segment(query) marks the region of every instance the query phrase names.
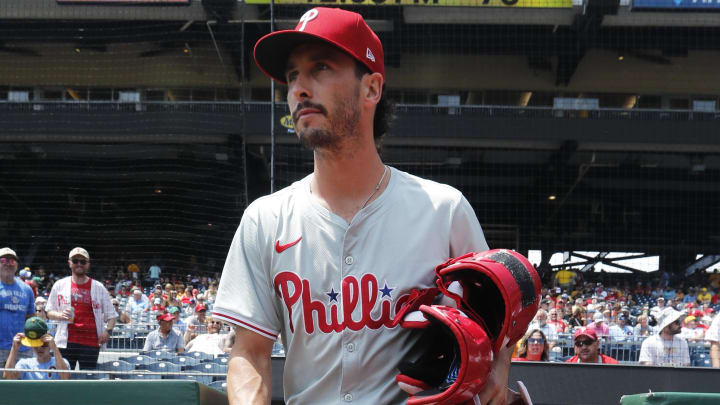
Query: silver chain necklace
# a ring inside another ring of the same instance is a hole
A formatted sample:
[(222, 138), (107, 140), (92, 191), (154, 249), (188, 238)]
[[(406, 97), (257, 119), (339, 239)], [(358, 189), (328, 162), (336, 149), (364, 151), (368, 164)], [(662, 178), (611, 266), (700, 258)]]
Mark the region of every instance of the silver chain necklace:
[(388, 169), (388, 168), (385, 164), (383, 174), (373, 191), (364, 203), (361, 208), (361, 209), (365, 208), (372, 197), (377, 193), (380, 188), (383, 181), (387, 173)]

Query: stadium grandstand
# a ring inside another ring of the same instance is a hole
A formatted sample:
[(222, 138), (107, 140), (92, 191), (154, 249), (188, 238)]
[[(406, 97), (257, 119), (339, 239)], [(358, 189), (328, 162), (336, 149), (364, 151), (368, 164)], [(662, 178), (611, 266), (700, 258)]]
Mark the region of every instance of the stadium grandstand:
[[(720, 2), (705, 0), (334, 0), (321, 3), (360, 12), (384, 44), (388, 96), (394, 104), (392, 127), (381, 145), (381, 158), (389, 166), (460, 189), (474, 208), (490, 247), (513, 249), (529, 257), (543, 279), (541, 309), (518, 347), (510, 378), (524, 380), (536, 404), (618, 403), (621, 395), (657, 391), (720, 393), (718, 332), (710, 329), (720, 310), (720, 79)], [(76, 262), (89, 261), (87, 275), (103, 284), (120, 317), (111, 325), (98, 325), (98, 339), (108, 327), (94, 367), (78, 366), (69, 372), (71, 380), (192, 380), (224, 392), (233, 331), (210, 316), (226, 255), (245, 208), (259, 197), (281, 189), (313, 172), (313, 154), (299, 146), (285, 100), (286, 88), (267, 79), (252, 60), (255, 41), (273, 30), (294, 28), (300, 14), (322, 2), (306, 0), (2, 0), (0, 6), (0, 248), (18, 265), (15, 275), (34, 290), (35, 315), (45, 320), (51, 336), (72, 324), (49, 298)], [(281, 381), (285, 351), (280, 339), (273, 348), (274, 381)], [(587, 347), (619, 364), (603, 366), (583, 364)], [(282, 384), (273, 384), (273, 403), (283, 403)], [(665, 358), (650, 347), (665, 344)], [(11, 380), (14, 367), (6, 367), (4, 377)]]

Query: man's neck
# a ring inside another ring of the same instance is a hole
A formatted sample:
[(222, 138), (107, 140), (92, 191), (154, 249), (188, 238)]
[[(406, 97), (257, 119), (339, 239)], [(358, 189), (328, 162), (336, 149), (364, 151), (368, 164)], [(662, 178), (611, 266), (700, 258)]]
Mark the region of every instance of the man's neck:
[(673, 340), (674, 335), (672, 334), (670, 334), (664, 331), (663, 331), (658, 335), (664, 340)]
[(89, 279), (90, 278), (86, 275), (85, 274), (81, 275), (72, 274), (71, 278), (73, 283), (78, 284), (82, 284), (86, 283)]
[[(389, 180), (389, 173), (382, 177), (386, 169), (373, 145), (372, 149), (358, 145), (358, 149), (349, 154), (320, 152), (315, 152), (314, 174), (311, 186), (311, 191), (321, 202), (326, 208), (345, 219), (349, 223), (357, 212), (382, 194)], [(375, 192), (381, 178), (380, 188)]]
[(6, 271), (7, 270), (3, 270), (1, 271), (0, 272), (0, 281), (1, 283), (9, 285), (14, 284), (14, 272)]

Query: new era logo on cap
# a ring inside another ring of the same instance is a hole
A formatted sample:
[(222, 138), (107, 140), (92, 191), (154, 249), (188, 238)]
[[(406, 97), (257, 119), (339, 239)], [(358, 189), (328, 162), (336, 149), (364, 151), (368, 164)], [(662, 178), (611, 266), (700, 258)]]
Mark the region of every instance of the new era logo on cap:
[(366, 51), (366, 58), (372, 61), (373, 62), (375, 62), (375, 58), (370, 48), (367, 48)]

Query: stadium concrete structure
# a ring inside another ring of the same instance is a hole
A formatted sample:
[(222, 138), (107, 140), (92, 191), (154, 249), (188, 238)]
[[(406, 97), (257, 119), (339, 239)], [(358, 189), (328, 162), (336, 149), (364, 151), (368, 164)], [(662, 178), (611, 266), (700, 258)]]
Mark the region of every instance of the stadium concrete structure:
[[(702, 9), (672, 10), (657, 4), (647, 9), (627, 0), (415, 1), (404, 0), (353, 5), (379, 34), (385, 46), (389, 95), (397, 104), (395, 125), (383, 145), (384, 161), (403, 170), (453, 185), (465, 193), (478, 214), (491, 246), (548, 252), (593, 251), (625, 252), (660, 256), (660, 269), (681, 273), (694, 264), (698, 255), (717, 255), (720, 244), (720, 157), (717, 67), (720, 63), (720, 16)], [(267, 1), (123, 1), (7, 0), (0, 2), (0, 158), (1, 237), (31, 265), (62, 265), (62, 254), (68, 246), (81, 245), (92, 251), (99, 269), (112, 267), (119, 260), (161, 258), (169, 269), (183, 271), (195, 260), (201, 271), (218, 272), (242, 211), (249, 201), (300, 178), (311, 170), (312, 156), (298, 147), (287, 118), (283, 87), (273, 88), (252, 62), (252, 44), (273, 27), (291, 28), (302, 11), (319, 2), (277, 1), (272, 11)], [(345, 6), (352, 2), (321, 3)]]

